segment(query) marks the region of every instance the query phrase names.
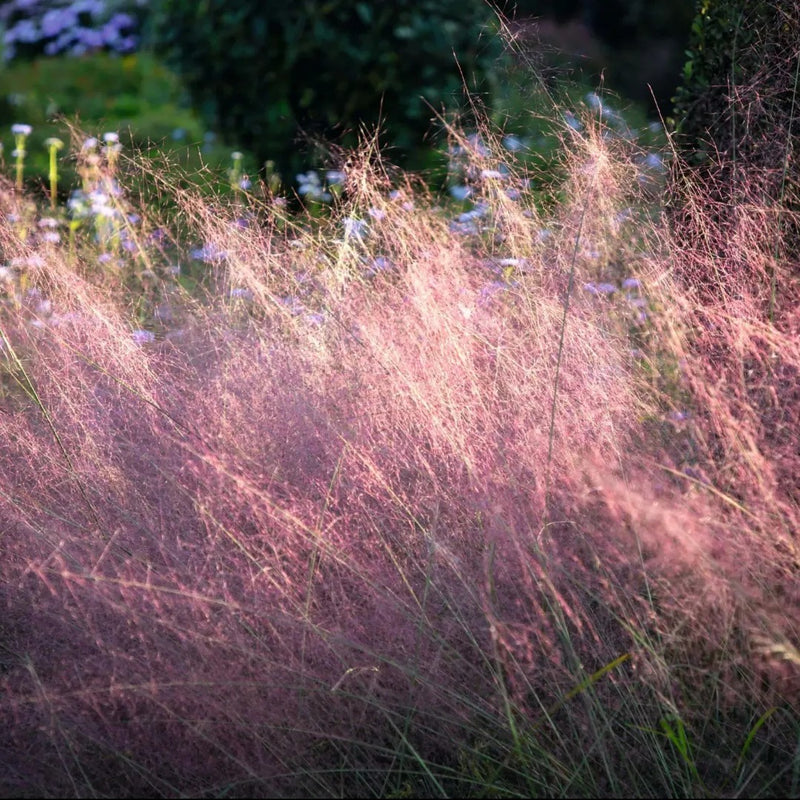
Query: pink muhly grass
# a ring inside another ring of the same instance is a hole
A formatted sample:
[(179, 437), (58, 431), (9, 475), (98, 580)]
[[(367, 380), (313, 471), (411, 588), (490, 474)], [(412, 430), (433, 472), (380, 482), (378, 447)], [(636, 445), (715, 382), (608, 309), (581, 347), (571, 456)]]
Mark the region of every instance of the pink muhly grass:
[[(444, 215), (406, 184), (407, 207), (387, 200), (387, 177), (370, 147), (350, 164), (344, 198), (328, 219), (307, 225), (263, 215), (266, 224), (235, 225), (236, 216), (179, 191), (176, 202), (215, 257), (194, 297), (176, 286), (170, 296), (182, 325), (140, 343), (133, 337), (132, 300), (123, 282), (53, 249), (30, 278), (67, 322), (31, 326), (23, 308), (4, 308), (1, 480), (3, 645), (10, 655), (2, 680), (9, 727), (2, 745), (16, 763), (0, 776), (8, 792), (33, 787), (63, 793), (384, 792), (398, 770), (415, 793), (458, 793), (465, 763), (494, 772), (484, 780), (522, 792), (638, 786), (656, 751), (648, 716), (682, 715), (695, 721), (706, 668), (720, 674), (719, 708), (738, 708), (744, 696), (778, 698), (795, 676), (790, 646), (796, 634), (793, 540), (798, 514), (789, 475), (795, 462), (787, 388), (769, 382), (797, 369), (797, 330), (768, 323), (755, 299), (698, 302), (675, 264), (717, 268), (715, 258), (656, 218), (632, 232), (619, 217), (637, 198), (634, 153), (611, 148), (587, 119), (586, 134), (566, 140), (564, 202), (551, 214), (501, 201), (490, 186), (486, 237), (456, 239)], [(590, 281), (620, 285), (633, 271), (641, 281), (651, 319), (646, 327), (614, 300), (580, 291)], [(529, 269), (513, 269), (495, 295), (483, 293), (498, 255), (527, 260)], [(364, 237), (344, 235), (343, 220), (368, 217)], [(693, 404), (687, 424), (667, 418), (681, 398)], [(634, 334), (646, 350), (647, 373), (630, 357)], [(615, 738), (606, 733), (627, 707), (631, 724)], [(365, 268), (378, 254), (393, 266), (372, 275)], [(19, 247), (13, 231), (3, 222), (3, 248)], [(757, 230), (748, 226), (740, 235), (755, 254)], [(648, 775), (665, 792), (679, 779)], [(703, 475), (686, 477), (691, 461)], [(554, 235), (537, 237), (544, 222)]]

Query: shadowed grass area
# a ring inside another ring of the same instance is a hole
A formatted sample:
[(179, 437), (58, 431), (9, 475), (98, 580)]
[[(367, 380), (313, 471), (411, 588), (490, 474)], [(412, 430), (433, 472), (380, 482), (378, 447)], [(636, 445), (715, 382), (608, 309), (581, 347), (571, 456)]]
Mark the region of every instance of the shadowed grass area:
[[(391, 179), (369, 140), (346, 163), (342, 187), (326, 216), (293, 217), (269, 190), (216, 201), (175, 188), (168, 205), (181, 211), (166, 227), (113, 188), (133, 165), (92, 159), (92, 210), (77, 227), (56, 213), (51, 227), (10, 183), (2, 188), (2, 392), (0, 396), (0, 629), (3, 732), (0, 737), (0, 786), (5, 795), (597, 796), (765, 796), (798, 793), (797, 372), (800, 361), (795, 307), (768, 314), (770, 286), (717, 256), (724, 229), (687, 178), (680, 199), (693, 224), (662, 215), (661, 161), (611, 125), (601, 103), (560, 125), (563, 165), (546, 205), (528, 187), (531, 166), (504, 150), (494, 131), (451, 132), (470, 201), (458, 213), (406, 176)], [(787, 269), (769, 260), (782, 226), (767, 214), (740, 230), (749, 268)], [(151, 175), (152, 192), (169, 193), (174, 182), (162, 170)], [(712, 279), (720, 292), (701, 292), (689, 275)]]

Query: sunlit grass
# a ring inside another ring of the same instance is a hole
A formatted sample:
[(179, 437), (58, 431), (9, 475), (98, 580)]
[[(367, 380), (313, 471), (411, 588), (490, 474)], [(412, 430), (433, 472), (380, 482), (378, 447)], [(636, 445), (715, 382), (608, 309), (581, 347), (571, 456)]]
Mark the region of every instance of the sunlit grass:
[[(333, 177), (330, 203), (293, 215), (274, 186), (243, 186), (236, 159), (221, 180), (237, 189), (211, 199), (108, 141), (87, 143), (75, 157), (84, 184), (71, 207), (43, 210), (8, 182), (3, 186), (0, 435), (2, 578), (3, 789), (7, 794), (90, 795), (122, 794), (448, 796), (702, 796), (796, 794), (800, 764), (797, 710), (797, 430), (791, 421), (800, 354), (795, 327), (764, 314), (770, 281), (751, 287), (717, 257), (719, 230), (696, 189), (680, 198), (703, 237), (661, 215), (667, 153), (643, 150), (594, 97), (581, 108), (552, 110), (561, 141), (560, 166), (548, 179), (492, 129), (452, 132), (452, 184), (469, 190), (437, 198), (420, 182), (389, 170), (368, 139)], [(750, 263), (773, 252), (778, 229), (765, 217), (741, 230)], [(729, 288), (716, 297), (700, 292), (685, 275), (703, 275)], [(124, 189), (130, 173), (148, 176), (142, 202)]]

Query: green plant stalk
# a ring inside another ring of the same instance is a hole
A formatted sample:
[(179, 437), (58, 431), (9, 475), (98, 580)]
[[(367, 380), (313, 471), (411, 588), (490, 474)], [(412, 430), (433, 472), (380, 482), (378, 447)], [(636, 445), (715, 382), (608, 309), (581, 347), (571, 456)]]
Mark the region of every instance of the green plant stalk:
[[(26, 153), (24, 146), (24, 136), (18, 136), (18, 142), (15, 150), (16, 154), (16, 177), (15, 186), (18, 191), (22, 191), (23, 187), (24, 167), (24, 161)], [(22, 145), (18, 144), (21, 139)]]
[(51, 209), (55, 210), (57, 205), (58, 166), (57, 159), (57, 152), (65, 146), (62, 141), (55, 137), (49, 137), (45, 143), (49, 151), (49, 170), (50, 192), (50, 199)]
[(739, 780), (741, 781), (746, 755), (755, 737), (760, 729), (779, 708), (773, 706), (764, 713), (756, 722), (748, 734), (744, 743), (737, 762), (736, 769), (740, 776)]

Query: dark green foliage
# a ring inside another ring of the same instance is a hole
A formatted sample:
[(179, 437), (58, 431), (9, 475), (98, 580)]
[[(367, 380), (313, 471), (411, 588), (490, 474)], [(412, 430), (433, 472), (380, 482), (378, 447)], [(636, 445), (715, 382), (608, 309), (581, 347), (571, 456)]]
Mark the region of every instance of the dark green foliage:
[(780, 170), (787, 142), (800, 134), (798, 123), (800, 108), (796, 105), (798, 47), (800, 43), (800, 4), (795, 0), (700, 0), (691, 31), (691, 38), (681, 84), (675, 98), (675, 119), (680, 141), (696, 163), (703, 163), (713, 151), (726, 160)]
[(654, 96), (659, 109), (668, 109), (680, 73), (694, 11), (694, 0), (673, 0), (659, 3), (648, 0), (496, 0), (499, 9), (515, 26), (535, 32), (541, 19), (541, 28), (547, 31), (550, 44), (577, 59), (575, 64), (592, 84), (596, 85), (602, 81), (606, 86), (650, 107)]
[[(773, 258), (796, 279), (800, 273), (794, 258), (800, 251), (800, 164), (794, 154), (800, 131), (800, 0), (699, 0), (681, 86), (675, 99), (675, 140), (694, 169), (695, 178), (703, 183), (708, 197), (721, 204), (721, 224), (731, 226), (730, 239), (735, 238), (738, 215), (730, 212), (731, 207), (771, 206), (771, 219), (775, 220)], [(771, 317), (776, 305), (778, 271), (771, 267), (769, 311)], [(744, 274), (749, 274), (750, 263), (746, 258), (739, 266)], [(783, 288), (784, 296), (790, 304), (795, 289)]]
[(195, 102), (210, 124), (231, 142), (253, 151), (262, 162), (273, 159), (286, 174), (312, 166), (301, 137), (305, 134), (354, 145), (363, 124), (369, 129), (382, 119), (386, 142), (395, 147), (389, 158), (414, 165), (413, 155), (432, 128), (433, 109), (456, 106), (463, 98), (463, 82), (472, 91), (490, 90), (493, 64), (500, 48), (498, 37), (487, 35), (494, 15), (483, 0), (397, 0), (391, 3), (357, 2), (350, 0), (299, 0), (291, 4), (259, 0), (160, 0), (152, 9), (150, 34), (157, 52), (164, 54), (183, 77)]

